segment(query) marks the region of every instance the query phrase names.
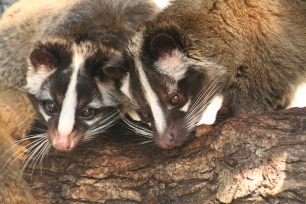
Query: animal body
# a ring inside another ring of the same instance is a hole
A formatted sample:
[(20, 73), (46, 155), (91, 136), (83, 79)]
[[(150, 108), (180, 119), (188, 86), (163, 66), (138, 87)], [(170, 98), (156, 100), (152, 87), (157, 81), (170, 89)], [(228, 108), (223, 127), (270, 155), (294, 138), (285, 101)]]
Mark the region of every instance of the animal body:
[[(102, 132), (120, 118), (120, 112), (125, 113), (128, 105), (126, 97), (119, 90), (121, 81), (104, 74), (103, 69), (110, 57), (120, 55), (120, 51), (125, 45), (129, 36), (134, 33), (139, 24), (155, 15), (159, 10), (153, 2), (145, 0), (52, 0), (21, 0), (5, 12), (0, 20), (0, 124), (1, 143), (5, 140), (12, 141), (23, 138), (28, 134), (36, 119), (43, 121), (47, 128), (47, 132), (32, 136), (38, 140), (27, 145), (32, 152), (30, 156), (38, 159), (47, 154), (50, 147), (65, 151), (74, 149), (80, 142), (91, 139)], [(12, 162), (21, 154), (19, 150), (12, 154), (13, 149), (2, 148), (1, 165), (5, 159), (10, 158)], [(7, 189), (0, 189), (2, 194), (12, 197), (15, 192), (11, 188), (15, 180), (8, 178), (5, 182)], [(18, 165), (12, 164), (10, 171), (15, 172), (20, 172)], [(0, 174), (5, 176), (5, 171), (0, 170)]]
[(220, 115), (223, 119), (243, 114), (284, 109), (294, 105), (295, 94), (300, 93), (306, 80), (306, 2), (299, 0), (277, 1), (260, 0), (256, 1), (218, 0), (178, 0), (173, 2), (154, 19), (145, 23), (131, 39), (122, 60), (113, 59), (111, 69), (106, 68), (105, 72), (112, 76), (119, 72), (125, 78), (121, 89), (130, 99), (140, 120), (151, 125), (152, 131), (133, 126), (135, 130), (142, 134), (151, 135), (159, 146), (166, 149), (179, 146), (190, 139), (195, 130), (205, 124), (212, 124), (216, 121), (216, 117)]
[[(21, 176), (21, 167), (20, 162), (16, 161), (18, 155), (23, 153), (20, 150), (21, 146), (14, 145), (16, 141), (21, 136), (25, 136), (28, 132), (29, 127), (31, 127), (35, 116), (35, 112), (27, 107), (32, 105), (31, 104), (30, 100), (13, 87), (0, 87), (0, 126), (0, 199), (1, 203), (21, 204), (36, 203), (30, 188)], [(21, 106), (17, 108), (9, 107), (12, 105), (12, 100), (14, 100), (14, 104), (20, 104)], [(29, 118), (29, 120), (25, 119)]]
[[(0, 86), (21, 88), (25, 85), (34, 106), (47, 124), (48, 128), (47, 136), (54, 147), (61, 150), (72, 150), (79, 141), (83, 139), (86, 133), (93, 125), (108, 127), (118, 115), (117, 108), (124, 109), (124, 97), (117, 88), (120, 84), (119, 80), (110, 78), (104, 74), (102, 68), (111, 56), (120, 55), (120, 50), (125, 44), (128, 38), (142, 21), (146, 20), (153, 16), (158, 10), (152, 2), (148, 1), (133, 0), (127, 1), (123, 0), (115, 1), (108, 0), (92, 1), (54, 1), (27, 1), (23, 0), (14, 5), (1, 19), (0, 40), (1, 40), (0, 49), (1, 54), (0, 61)], [(18, 111), (17, 107), (25, 104), (14, 104), (14, 98), (8, 106)], [(22, 95), (22, 91), (15, 89)], [(30, 111), (34, 109), (29, 106)]]

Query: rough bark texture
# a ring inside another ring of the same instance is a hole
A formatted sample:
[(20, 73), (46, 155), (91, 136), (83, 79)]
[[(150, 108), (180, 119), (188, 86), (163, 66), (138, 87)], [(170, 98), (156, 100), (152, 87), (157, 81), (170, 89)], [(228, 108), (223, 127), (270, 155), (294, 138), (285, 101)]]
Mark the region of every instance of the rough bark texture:
[(182, 148), (165, 151), (157, 148), (153, 145), (137, 145), (135, 138), (126, 136), (119, 139), (102, 138), (82, 145), (72, 152), (68, 153), (52, 152), (44, 162), (41, 170), (38, 164), (32, 177), (31, 170), (24, 174), (32, 188), (36, 198), (40, 203), (134, 203), (250, 203), (306, 203), (306, 109), (295, 108), (288, 110), (258, 114), (245, 115), (225, 121), (207, 134), (194, 140)]

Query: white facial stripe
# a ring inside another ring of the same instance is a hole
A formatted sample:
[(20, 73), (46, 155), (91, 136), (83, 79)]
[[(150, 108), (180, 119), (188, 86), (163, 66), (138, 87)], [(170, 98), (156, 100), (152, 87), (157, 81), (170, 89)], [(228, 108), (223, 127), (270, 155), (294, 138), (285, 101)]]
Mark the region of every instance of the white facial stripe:
[(103, 105), (100, 100), (96, 99), (95, 99), (89, 103), (88, 106), (92, 108), (98, 109), (102, 107)]
[(129, 89), (130, 77), (128, 73), (127, 75), (122, 81), (122, 85), (120, 89), (122, 93), (126, 95), (129, 99), (133, 106), (133, 107), (128, 108), (127, 114), (134, 120), (136, 121), (140, 121), (141, 119), (137, 113), (136, 112), (134, 108), (139, 108), (139, 106), (135, 99), (132, 97)]
[(180, 51), (176, 49), (171, 52), (171, 56), (168, 56), (163, 58), (161, 57), (157, 62), (156, 60), (155, 65), (160, 73), (164, 74), (170, 77), (176, 81), (178, 81), (184, 77), (187, 70), (186, 66), (189, 64), (185, 55)]
[(205, 110), (200, 120), (197, 125), (205, 124), (209, 125), (214, 123), (216, 119), (216, 116), (218, 111), (221, 107), (223, 102), (223, 95), (218, 95), (214, 97), (214, 98)]
[(51, 117), (52, 116), (47, 115), (43, 107), (39, 106), (39, 112), (41, 113), (44, 118), (47, 123), (48, 121)]
[(167, 84), (167, 92), (169, 93), (173, 93), (178, 91), (178, 86), (177, 82), (172, 83), (170, 82), (168, 83)]
[[(48, 78), (55, 70), (50, 71), (52, 72), (37, 71), (33, 70), (35, 69), (34, 67), (30, 67), (28, 72), (27, 75), (27, 83), (26, 87), (25, 87), (28, 92), (36, 96), (40, 94), (41, 90), (41, 86), (46, 78)], [(51, 98), (53, 97), (49, 97), (47, 98)]]
[(40, 89), (39, 98), (40, 100), (45, 101), (53, 101), (54, 99), (51, 94), (49, 89)]
[(93, 125), (97, 122), (103, 120), (99, 117), (95, 118), (94, 120), (86, 121), (85, 121), (88, 126), (92, 126)]
[(74, 47), (73, 65), (73, 69), (69, 85), (63, 101), (62, 107), (62, 111), (61, 111), (59, 120), (58, 129), (59, 135), (63, 137), (68, 137), (71, 133), (73, 129), (75, 121), (75, 116), (77, 105), (77, 92), (76, 88), (78, 80), (77, 81), (78, 74), (83, 65), (84, 61), (84, 56)]
[(130, 99), (132, 98), (129, 90), (129, 85), (130, 77), (128, 73), (127, 75), (122, 81), (122, 85), (120, 89), (123, 94), (124, 94)]
[(122, 93), (126, 95), (130, 100), (130, 101), (134, 107), (134, 108), (139, 109), (140, 106), (139, 105), (134, 98), (133, 96), (132, 98), (129, 88), (130, 78), (129, 73), (122, 81), (122, 85), (120, 89)]
[(180, 110), (184, 112), (187, 112), (190, 106), (190, 100), (187, 101), (187, 102)]
[[(165, 130), (166, 126), (166, 123), (164, 115), (156, 95), (152, 89), (147, 78), (143, 69), (142, 70), (142, 65), (138, 55), (134, 55), (134, 58), (135, 66), (138, 72), (140, 78), (140, 82), (143, 90), (143, 92), (151, 108), (152, 113), (154, 118), (155, 124), (157, 131), (159, 134), (163, 134)], [(140, 46), (138, 46), (142, 44), (142, 37), (140, 32), (133, 37), (138, 41), (133, 41), (137, 43), (138, 44), (132, 44), (135, 46), (129, 46), (129, 50), (136, 51), (131, 53), (140, 53)]]
[(163, 112), (159, 103), (158, 99), (156, 95), (152, 89), (144, 72), (141, 68), (141, 64), (140, 63), (135, 61), (135, 65), (137, 68), (139, 73), (141, 85), (142, 85), (143, 91), (148, 102), (151, 108), (152, 113), (154, 118), (155, 124), (157, 131), (159, 134), (163, 134), (165, 130), (166, 124), (166, 123)]
[(130, 109), (127, 113), (134, 121), (140, 121), (141, 119), (135, 111), (134, 109)]
[(175, 49), (171, 51), (171, 53), (164, 55), (160, 57), (159, 62), (160, 65), (163, 70), (167, 72), (167, 71), (172, 72), (174, 71), (181, 66), (184, 62), (184, 55), (180, 50), (176, 49)]
[(114, 107), (118, 105), (120, 96), (117, 93), (115, 86), (112, 84), (103, 84), (103, 86), (99, 85), (98, 87), (102, 96), (103, 101), (104, 105), (105, 106)]

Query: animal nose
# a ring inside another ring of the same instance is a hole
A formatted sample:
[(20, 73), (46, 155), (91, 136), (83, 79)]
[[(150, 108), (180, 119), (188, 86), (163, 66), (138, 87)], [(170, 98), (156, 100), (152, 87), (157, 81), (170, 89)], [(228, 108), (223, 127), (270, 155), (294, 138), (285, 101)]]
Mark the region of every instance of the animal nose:
[(159, 139), (158, 144), (161, 148), (166, 149), (170, 149), (174, 147), (175, 145), (175, 135), (172, 133), (167, 133), (165, 134), (161, 137)]
[(74, 148), (74, 144), (73, 140), (69, 139), (70, 138), (55, 137), (53, 140), (53, 147), (59, 150), (66, 151), (72, 150)]
[(166, 141), (168, 144), (172, 144), (174, 141), (174, 137), (173, 133), (170, 133), (166, 134)]

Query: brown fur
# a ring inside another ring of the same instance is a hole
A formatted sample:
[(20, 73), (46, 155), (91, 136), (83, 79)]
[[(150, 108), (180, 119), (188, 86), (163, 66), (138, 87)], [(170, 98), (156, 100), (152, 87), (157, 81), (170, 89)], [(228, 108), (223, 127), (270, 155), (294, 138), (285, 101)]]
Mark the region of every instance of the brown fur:
[[(216, 91), (220, 89), (224, 97), (222, 110), (228, 110), (221, 113), (225, 118), (247, 113), (278, 110), (288, 107), (291, 103), (292, 98), (299, 85), (306, 80), (306, 2), (299, 0), (278, 0), (274, 1), (262, 0), (255, 1), (251, 0), (240, 1), (236, 0), (176, 0), (153, 20), (145, 23), (134, 36), (126, 52), (126, 57), (128, 64), (130, 77), (129, 90), (132, 100), (139, 103), (135, 107), (140, 115), (149, 115), (151, 110), (144, 96), (145, 90), (140, 89), (139, 73), (135, 67), (135, 59), (139, 59), (142, 67), (162, 107), (167, 122), (165, 134), (171, 131), (177, 132), (179, 136), (174, 140), (169, 137), (173, 143), (170, 147), (181, 145), (184, 141), (188, 140), (190, 133), (195, 127), (187, 131), (181, 128), (184, 124), (183, 113), (179, 109), (183, 107), (190, 98), (195, 99), (201, 88), (217, 79)], [(173, 83), (168, 75), (161, 74), (157, 65), (159, 59), (173, 55), (170, 51), (178, 48), (187, 58), (189, 63), (187, 75), (178, 84), (178, 93), (181, 97), (181, 104), (174, 108), (169, 101), (172, 93), (167, 93), (165, 84)], [(146, 122), (151, 122), (155, 140), (167, 140), (165, 135), (156, 135), (154, 120), (142, 118)], [(161, 40), (162, 36), (171, 36), (173, 42), (165, 37)], [(160, 44), (155, 43), (160, 40)], [(167, 43), (172, 45), (168, 47)]]
[[(243, 113), (282, 109), (288, 105), (295, 86), (305, 80), (306, 60), (306, 2), (298, 0), (286, 1), (281, 0), (277, 1), (238, 1), (234, 0), (226, 1), (176, 1), (152, 22), (145, 24), (145, 37), (155, 31), (166, 27), (177, 26), (183, 36), (184, 52), (196, 65), (203, 59), (215, 62), (227, 68), (227, 83), (224, 91), (227, 97), (226, 106), (230, 106), (234, 116)], [(212, 78), (217, 73), (212, 72)]]
[(6, 151), (14, 144), (14, 140), (3, 136), (7, 132), (3, 131), (3, 127), (4, 126), (0, 125), (0, 154), (4, 154), (0, 159), (1, 166), (0, 179), (1, 183), (0, 188), (0, 197), (1, 203), (20, 204), (27, 204), (31, 203), (35, 204), (36, 203), (30, 188), (25, 181), (21, 178), (22, 173), (20, 169), (20, 165), (18, 161), (15, 161), (13, 164), (9, 163), (6, 167), (2, 169), (3, 165), (8, 161), (15, 151), (14, 150)]
[[(27, 97), (19, 90), (13, 87), (0, 87), (0, 112), (1, 110), (0, 119), (0, 179), (1, 183), (0, 188), (0, 197), (1, 203), (21, 204), (36, 203), (30, 189), (26, 183), (21, 177), (22, 172), (21, 171), (19, 161), (17, 160), (13, 163), (10, 162), (14, 160), (10, 158), (21, 146), (9, 150), (17, 139), (24, 137), (28, 134), (30, 128), (33, 124), (33, 119), (36, 115), (34, 111), (30, 109), (31, 103)], [(11, 106), (13, 100), (15, 104), (21, 104), (18, 108)], [(10, 161), (5, 167), (3, 165), (8, 161)], [(16, 154), (15, 158), (19, 154)]]

